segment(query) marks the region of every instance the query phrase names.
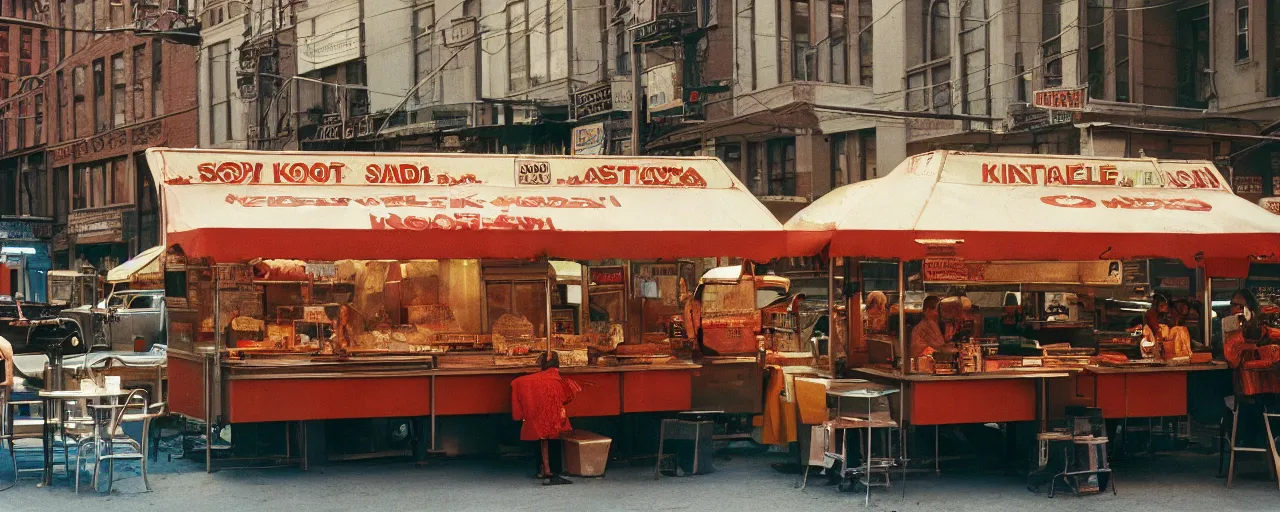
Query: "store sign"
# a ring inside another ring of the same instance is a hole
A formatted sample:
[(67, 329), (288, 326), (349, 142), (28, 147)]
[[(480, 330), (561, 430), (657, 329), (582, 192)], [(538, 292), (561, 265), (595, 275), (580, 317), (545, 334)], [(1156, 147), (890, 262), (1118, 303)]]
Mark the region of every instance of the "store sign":
[(680, 93), (678, 82), (678, 68), (675, 62), (652, 67), (644, 73), (645, 79), (648, 103), (648, 112), (651, 114), (666, 111), (683, 106), (683, 98)]
[(52, 225), (45, 223), (38, 223), (15, 221), (4, 221), (0, 223), (0, 239), (40, 239), (52, 237)]
[(605, 128), (603, 123), (595, 123), (590, 125), (578, 126), (573, 129), (573, 155), (598, 155), (603, 153), (606, 139), (605, 134)]
[(1166, 289), (1186, 290), (1190, 288), (1190, 277), (1164, 277), (1166, 278), (1161, 278), (1160, 287)]
[(1258, 176), (1235, 176), (1233, 182), (1236, 194), (1260, 194), (1263, 192), (1262, 187), (1262, 177)]
[[(1205, 163), (1138, 160), (1112, 160), (1078, 157), (1039, 158), (1033, 155), (1001, 156), (977, 153), (954, 153), (947, 156), (940, 182), (968, 184), (1061, 187), (1101, 187), (1229, 190), (1223, 177), (1212, 165)], [(929, 153), (913, 158), (917, 173), (936, 173), (938, 164)]]
[(621, 285), (625, 283), (625, 277), (624, 268), (620, 266), (612, 266), (608, 267), (594, 267), (590, 268), (590, 282), (594, 285)]
[(456, 48), (463, 47), (471, 43), (476, 34), (477, 20), (473, 17), (466, 17), (453, 20), (453, 24), (444, 31), (443, 37), (445, 46), (449, 48)]
[(75, 162), (93, 160), (114, 156), (119, 153), (124, 153), (134, 147), (147, 147), (161, 145), (163, 135), (162, 120), (158, 119), (149, 122), (129, 127), (121, 128), (112, 131), (60, 145), (50, 150), (53, 166), (66, 165)]
[(1043, 90), (1035, 91), (1033, 103), (1036, 107), (1053, 110), (1083, 111), (1085, 106), (1087, 95), (1087, 88), (1080, 88), (1058, 89)]
[(1072, 262), (984, 262), (966, 261), (956, 258), (925, 259), (921, 268), (925, 282), (949, 283), (1005, 283), (1058, 284), (1119, 285), (1123, 282), (1122, 262), (1115, 260)]
[(73, 212), (68, 215), (67, 231), (79, 244), (92, 243), (105, 243), (120, 242), (124, 240), (126, 219), (124, 208), (114, 208), (112, 209)]
[(347, 140), (370, 136), (375, 132), (377, 123), (372, 115), (358, 116), (347, 120), (343, 119), (341, 114), (326, 114), (314, 133), (303, 140), (306, 141), (316, 141)]
[(1074, 123), (1074, 114), (1070, 111), (1048, 110), (1025, 104), (1019, 104), (1015, 106), (1011, 106), (1009, 116), (1010, 120), (1009, 131), (1025, 131), (1034, 130)]
[(333, 65), (360, 58), (360, 6), (354, 1), (342, 1), (339, 6), (325, 6), (325, 12), (309, 20), (304, 20), (297, 24), (298, 38), (298, 74), (309, 73), (313, 70), (327, 68)]
[(573, 96), (573, 111), (575, 119), (580, 119), (613, 110), (612, 94), (613, 88), (611, 83), (603, 83), (593, 87), (575, 92)]
[(1259, 205), (1271, 213), (1280, 215), (1280, 197), (1267, 197), (1269, 198), (1264, 198), (1259, 201)]

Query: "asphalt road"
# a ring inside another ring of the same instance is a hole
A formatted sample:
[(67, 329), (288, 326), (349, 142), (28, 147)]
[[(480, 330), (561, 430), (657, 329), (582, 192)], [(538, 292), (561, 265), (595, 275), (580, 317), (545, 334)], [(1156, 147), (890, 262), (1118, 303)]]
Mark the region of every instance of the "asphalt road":
[[(529, 460), (442, 460), (424, 468), (394, 461), (343, 463), (305, 472), (295, 469), (244, 470), (205, 474), (201, 463), (180, 460), (164, 461), (152, 467), (153, 493), (142, 493), (142, 483), (134, 468), (120, 468), (115, 489), (110, 495), (87, 492), (77, 496), (62, 478), (53, 488), (38, 488), (32, 477), (0, 494), (0, 511), (92, 510), (96, 512), (293, 510), (310, 512), (363, 510), (392, 511), (448, 510), (509, 511), (680, 510), (862, 510), (862, 494), (840, 493), (834, 486), (811, 485), (803, 491), (793, 487), (798, 477), (775, 472), (769, 464), (783, 459), (774, 454), (717, 459), (716, 474), (653, 480), (651, 467), (614, 462), (604, 478), (575, 480), (575, 485), (543, 487), (528, 474)], [(1234, 489), (1226, 490), (1224, 480), (1215, 478), (1217, 455), (1180, 452), (1135, 459), (1114, 465), (1119, 493), (1084, 497), (1060, 496), (1052, 499), (1029, 492), (1021, 479), (959, 469), (935, 475), (913, 475), (907, 482), (905, 500), (898, 481), (892, 490), (873, 492), (871, 511), (1098, 511), (1189, 511), (1280, 510), (1280, 490), (1270, 481), (1259, 456), (1248, 457)], [(10, 481), (6, 453), (0, 479)]]

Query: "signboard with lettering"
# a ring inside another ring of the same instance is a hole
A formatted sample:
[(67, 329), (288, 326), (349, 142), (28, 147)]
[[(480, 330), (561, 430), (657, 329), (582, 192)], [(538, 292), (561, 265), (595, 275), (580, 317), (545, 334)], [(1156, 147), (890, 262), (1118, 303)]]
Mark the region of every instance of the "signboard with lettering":
[(126, 218), (124, 214), (127, 207), (110, 207), (112, 208), (70, 212), (68, 216), (67, 233), (74, 238), (79, 244), (120, 242), (124, 240)]
[(993, 185), (1035, 186), (1050, 187), (1054, 186), (1193, 189), (1229, 190), (1224, 179), (1215, 167), (1207, 162), (1161, 161), (1157, 166), (1147, 161), (1124, 159), (1102, 159), (1086, 157), (1066, 157), (1042, 158), (1029, 154), (1025, 158), (1006, 155), (990, 155), (978, 153), (952, 153), (947, 156), (945, 170), (939, 181), (955, 183)]
[(589, 272), (590, 278), (591, 285), (621, 285), (625, 283), (624, 267), (619, 266), (608, 266), (604, 267), (591, 267)]
[(0, 239), (37, 239), (50, 238), (52, 235), (52, 227), (50, 223), (18, 221), (0, 221)]
[(1082, 111), (1085, 107), (1087, 96), (1087, 88), (1075, 88), (1053, 89), (1035, 91), (1033, 104), (1037, 107), (1046, 109), (1055, 110)]
[(662, 112), (683, 106), (683, 99), (677, 84), (679, 69), (675, 61), (650, 68), (644, 73), (648, 100), (648, 113)]
[(105, 133), (55, 146), (50, 151), (54, 166), (66, 165), (75, 162), (92, 160), (127, 153), (134, 147), (149, 147), (161, 145), (163, 137), (162, 120), (158, 119), (149, 122), (110, 131)]
[(923, 262), (922, 271), (925, 281), (941, 283), (1004, 283), (1120, 285), (1123, 279), (1121, 262), (1117, 260), (1049, 262), (1006, 262), (966, 261), (956, 258), (927, 259)]
[(603, 153), (606, 138), (605, 135), (605, 128), (603, 123), (592, 124), (574, 127), (572, 135), (573, 141), (573, 155), (598, 155)]
[(1263, 208), (1272, 213), (1280, 215), (1280, 197), (1268, 197), (1260, 200), (1259, 205)]
[(614, 108), (612, 98), (613, 87), (611, 83), (602, 83), (596, 86), (573, 92), (573, 111), (575, 119), (579, 119), (610, 111)]
[(1263, 192), (1262, 187), (1262, 177), (1258, 176), (1242, 176), (1238, 175), (1234, 177), (1234, 186), (1236, 194), (1260, 194)]

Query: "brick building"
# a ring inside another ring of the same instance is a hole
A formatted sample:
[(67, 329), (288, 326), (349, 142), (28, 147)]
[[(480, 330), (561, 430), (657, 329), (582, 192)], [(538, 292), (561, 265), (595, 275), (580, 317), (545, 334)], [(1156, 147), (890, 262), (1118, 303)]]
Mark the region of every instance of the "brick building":
[(51, 236), (52, 220), (51, 194), (45, 148), (48, 142), (45, 125), (48, 104), (44, 81), (56, 58), (56, 34), (46, 26), (46, 14), (34, 0), (0, 1), (0, 260), (4, 265), (0, 279), (0, 295), (20, 293), (31, 300), (43, 300), (45, 293), (45, 276), (51, 265), (49, 240)]
[[(138, 2), (127, 0), (16, 0), (2, 5), (17, 5), (27, 24), (9, 27), (9, 44), (18, 54), (10, 67), (17, 66), (4, 129), (18, 135), (7, 144), (0, 166), (0, 213), (40, 217), (50, 226), (39, 233), (50, 235), (45, 253), (51, 255), (54, 269), (81, 261), (106, 269), (159, 242), (159, 230), (154, 186), (142, 152), (152, 146), (190, 147), (196, 145), (196, 79), (193, 73), (172, 72), (195, 62), (197, 37), (183, 31), (193, 28), (183, 2)], [(6, 197), (14, 197), (15, 208), (7, 207)]]

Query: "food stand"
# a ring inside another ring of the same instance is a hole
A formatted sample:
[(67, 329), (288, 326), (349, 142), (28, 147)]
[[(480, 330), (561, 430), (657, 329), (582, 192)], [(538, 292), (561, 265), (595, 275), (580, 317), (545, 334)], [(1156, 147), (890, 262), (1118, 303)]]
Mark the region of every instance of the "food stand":
[(678, 317), (698, 274), (690, 259), (731, 255), (764, 262), (782, 254), (786, 246), (782, 225), (714, 158), (600, 158), (450, 154), (266, 152), (150, 149), (147, 157), (160, 189), (165, 229), (165, 289), (170, 313), (169, 404), (174, 411), (215, 425), (362, 418), (417, 418), (435, 449), (438, 417), (509, 413), (511, 379), (533, 370), (538, 352), (560, 351), (563, 370), (588, 388), (567, 408), (571, 417), (688, 410), (695, 364), (682, 355), (669, 321)]
[[(904, 389), (902, 408), (910, 425), (928, 425), (1036, 421), (1043, 431), (1049, 410), (1060, 411), (1068, 404), (1101, 407), (1106, 418), (1186, 415), (1186, 372), (1226, 368), (1205, 352), (1176, 349), (1130, 358), (1120, 348), (1141, 338), (1099, 330), (1097, 299), (1125, 294), (1124, 274), (1131, 262), (1170, 257), (1195, 270), (1206, 308), (1195, 313), (1207, 340), (1213, 277), (1242, 277), (1251, 261), (1274, 260), (1280, 252), (1280, 219), (1235, 195), (1213, 165), (1207, 162), (1093, 158), (1076, 156), (993, 154), (938, 151), (910, 157), (886, 177), (840, 188), (814, 202), (786, 223), (796, 243), (818, 244), (827, 236), (830, 260), (833, 316), (840, 305), (847, 313), (841, 321), (854, 327), (845, 348), (849, 361), (868, 361), (852, 374), (897, 383)], [(945, 352), (921, 357), (912, 348), (908, 318), (918, 317), (926, 295), (942, 297), (939, 337)], [(886, 262), (897, 267), (896, 289), (868, 290), (859, 285), (868, 266)]]

